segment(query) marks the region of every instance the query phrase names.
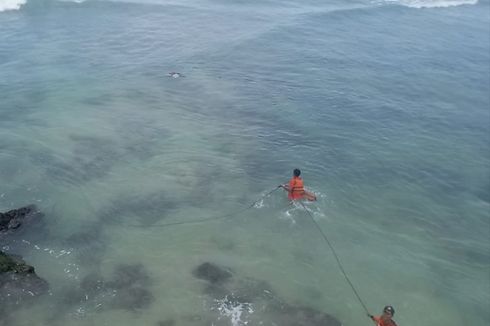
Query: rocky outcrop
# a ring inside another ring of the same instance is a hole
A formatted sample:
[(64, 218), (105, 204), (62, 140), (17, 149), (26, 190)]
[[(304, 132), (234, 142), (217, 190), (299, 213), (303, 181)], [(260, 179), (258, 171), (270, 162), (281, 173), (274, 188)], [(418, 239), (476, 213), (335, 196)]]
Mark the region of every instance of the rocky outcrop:
[(0, 234), (10, 232), (17, 229), (27, 221), (32, 219), (41, 217), (42, 215), (37, 209), (35, 205), (30, 205), (21, 208), (8, 211), (4, 213), (0, 212)]
[(48, 291), (49, 287), (47, 282), (36, 275), (34, 267), (26, 264), (20, 257), (8, 255), (1, 251), (0, 252), (0, 311), (7, 309), (11, 309), (12, 306), (18, 305), (25, 301), (44, 294)]
[[(48, 292), (49, 286), (47, 282), (36, 275), (34, 267), (26, 264), (20, 256), (13, 255), (0, 251), (0, 324), (6, 320), (17, 307), (34, 299)], [(10, 234), (14, 235), (19, 228), (31, 220), (38, 220), (42, 215), (33, 204), (32, 205), (8, 211), (0, 214), (0, 239), (4, 240), (10, 238), (2, 236)]]

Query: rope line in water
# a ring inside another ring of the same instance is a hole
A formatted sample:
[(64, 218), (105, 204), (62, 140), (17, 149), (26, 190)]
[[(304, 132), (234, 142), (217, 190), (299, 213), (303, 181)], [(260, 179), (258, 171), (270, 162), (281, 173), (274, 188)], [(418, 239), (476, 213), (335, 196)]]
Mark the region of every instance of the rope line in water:
[(357, 291), (344, 269), (342, 264), (333, 246), (319, 225), (315, 220), (312, 214), (311, 213), (301, 201), (300, 203), (308, 214), (316, 227), (329, 247), (335, 258), (337, 262), (337, 264), (344, 277), (363, 308), (368, 316), (370, 315), (370, 314), (366, 306)]
[(246, 207), (236, 212), (223, 215), (206, 218), (197, 219), (177, 222), (173, 222), (164, 224), (151, 225), (147, 226), (141, 225), (128, 225), (126, 226), (135, 227), (149, 228), (158, 227), (166, 227), (179, 225), (194, 224), (223, 219), (231, 218), (237, 216), (250, 209), (254, 207), (257, 203), (270, 195), (274, 192), (281, 188), (281, 186), (277, 186), (277, 187), (263, 195), (252, 203)]

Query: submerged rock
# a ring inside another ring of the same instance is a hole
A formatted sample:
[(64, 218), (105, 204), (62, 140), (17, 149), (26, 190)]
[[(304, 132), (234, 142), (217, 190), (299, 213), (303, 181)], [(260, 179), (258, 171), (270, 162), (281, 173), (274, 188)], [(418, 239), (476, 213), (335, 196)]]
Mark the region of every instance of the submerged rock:
[(41, 217), (42, 215), (37, 209), (35, 205), (31, 205), (20, 208), (8, 211), (4, 213), (0, 213), (0, 233), (6, 233), (13, 230), (17, 229), (28, 220), (37, 217)]
[[(25, 302), (46, 293), (49, 288), (48, 283), (43, 279), (36, 275), (34, 267), (26, 264), (20, 256), (10, 255), (0, 251), (0, 314), (4, 315), (8, 314), (11, 310)], [(0, 235), (4, 235), (12, 233), (30, 220), (39, 218), (43, 215), (37, 209), (35, 205), (30, 205), (21, 208), (8, 211), (0, 214)]]
[(26, 264), (20, 257), (14, 256), (10, 256), (1, 251), (0, 252), (0, 311), (7, 309), (11, 306), (18, 305), (24, 301), (44, 294), (48, 291), (49, 287), (47, 282), (36, 275), (34, 267)]
[(89, 310), (125, 309), (129, 311), (136, 312), (148, 307), (153, 303), (155, 299), (149, 288), (151, 285), (151, 279), (147, 273), (143, 265), (139, 264), (130, 265), (126, 264), (117, 266), (114, 271), (112, 279), (106, 280), (103, 276), (94, 273), (89, 274), (83, 278), (78, 288), (66, 290), (63, 298), (63, 302), (67, 302), (74, 306), (82, 306)]
[(243, 278), (236, 278), (227, 268), (219, 267), (211, 263), (204, 263), (195, 268), (193, 272), (194, 276), (207, 281), (208, 283), (203, 292), (211, 298), (209, 309), (217, 313), (215, 325), (220, 325), (229, 318), (240, 318), (239, 322), (244, 324), (270, 326), (276, 325), (287, 326), (339, 326), (343, 325), (335, 317), (310, 307), (290, 304), (277, 296), (267, 282), (247, 277)]
[(218, 266), (208, 262), (207, 262), (200, 265), (192, 272), (194, 276), (200, 279), (206, 280), (212, 284), (217, 284), (222, 283), (226, 281), (233, 276), (229, 269), (224, 269)]

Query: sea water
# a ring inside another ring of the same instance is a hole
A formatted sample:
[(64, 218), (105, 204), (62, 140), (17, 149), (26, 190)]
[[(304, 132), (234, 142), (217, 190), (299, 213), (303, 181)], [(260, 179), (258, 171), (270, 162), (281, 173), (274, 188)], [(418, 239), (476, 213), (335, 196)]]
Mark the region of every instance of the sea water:
[[(306, 205), (335, 248), (347, 274), (371, 313), (378, 314), (384, 305), (393, 304), (398, 325), (488, 325), (490, 296), (490, 9), (488, 0), (332, 0), (236, 1), (206, 0), (98, 1), (0, 0), (0, 212), (34, 203), (44, 214), (42, 223), (2, 241), (3, 251), (22, 255), (50, 285), (50, 294), (23, 306), (2, 323), (10, 325), (173, 325), (269, 325), (276, 323), (251, 302), (230, 303), (228, 299), (207, 294), (205, 283), (191, 273), (201, 263), (210, 262), (231, 270), (234, 278), (267, 282), (267, 290), (288, 304), (307, 307), (332, 315), (347, 326), (371, 324), (339, 269), (336, 261), (302, 205), (290, 205), (283, 191), (260, 197), (289, 179), (294, 168), (301, 168), (306, 186), (318, 196), (317, 202)], [(123, 273), (136, 274), (137, 292), (126, 291), (122, 303), (114, 305), (115, 292), (84, 293), (81, 285), (88, 277), (115, 283)], [(231, 218), (166, 227), (162, 224), (211, 218), (240, 212)], [(167, 75), (172, 72), (183, 74), (177, 78)], [(261, 198), (251, 209), (241, 210)]]

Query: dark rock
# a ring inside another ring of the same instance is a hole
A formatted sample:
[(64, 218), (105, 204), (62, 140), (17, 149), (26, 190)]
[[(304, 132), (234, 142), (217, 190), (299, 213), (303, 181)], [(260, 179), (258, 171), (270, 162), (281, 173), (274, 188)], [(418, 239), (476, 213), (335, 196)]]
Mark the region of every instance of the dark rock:
[(232, 277), (232, 273), (229, 270), (221, 268), (211, 263), (207, 262), (200, 265), (193, 271), (193, 275), (197, 278), (205, 280), (213, 284), (217, 284), (222, 283), (226, 281)]
[(24, 301), (28, 300), (46, 293), (48, 291), (49, 287), (47, 282), (36, 275), (33, 267), (26, 264), (24, 261), (17, 257), (8, 255), (0, 251), (0, 311), (10, 306), (18, 305)]
[(27, 221), (35, 217), (39, 217), (43, 215), (37, 210), (36, 205), (30, 205), (17, 209), (11, 210), (7, 212), (3, 213), (0, 212), (0, 232), (5, 233), (14, 230), (18, 228)]

